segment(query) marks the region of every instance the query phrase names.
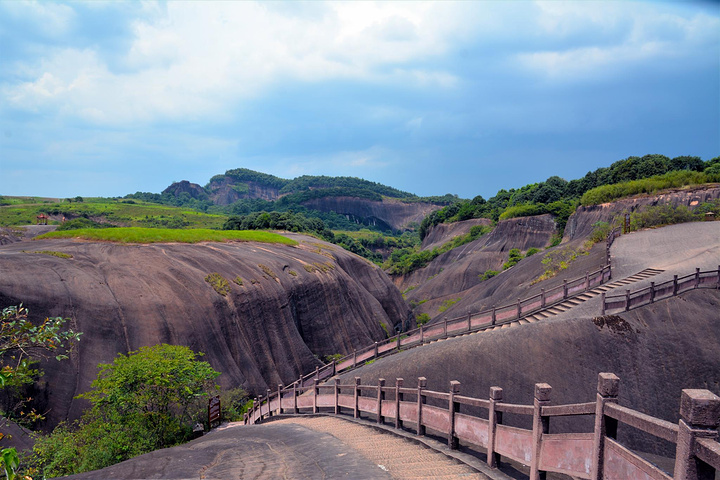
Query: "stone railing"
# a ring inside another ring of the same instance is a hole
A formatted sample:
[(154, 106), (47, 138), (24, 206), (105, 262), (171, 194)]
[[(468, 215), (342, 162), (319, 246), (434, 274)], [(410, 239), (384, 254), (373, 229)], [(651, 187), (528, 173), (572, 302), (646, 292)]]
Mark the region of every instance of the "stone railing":
[(675, 274), (673, 279), (657, 284), (651, 281), (650, 286), (633, 291), (627, 290), (624, 294), (610, 295), (602, 294), (601, 309), (602, 316), (611, 310), (622, 310), (627, 311), (635, 307), (653, 303), (659, 299), (671, 297), (690, 290), (702, 288), (720, 289), (720, 264), (717, 270), (701, 271), (697, 267), (694, 273), (679, 277)]
[[(619, 378), (612, 373), (600, 373), (596, 398), (593, 402), (564, 405), (550, 405), (551, 386), (544, 383), (536, 384), (533, 405), (504, 404), (502, 388), (492, 386), (488, 399), (473, 398), (460, 395), (460, 383), (452, 380), (448, 393), (426, 390), (426, 378), (420, 377), (416, 388), (406, 388), (402, 379), (397, 379), (394, 386), (385, 386), (385, 379), (379, 379), (377, 385), (362, 385), (359, 377), (350, 385), (320, 385), (316, 379), (311, 386), (303, 387), (296, 385), (290, 390), (279, 389), (263, 399), (257, 399), (253, 409), (245, 415), (245, 424), (254, 424), (276, 414), (325, 413), (371, 419), (379, 423), (412, 430), (418, 435), (428, 433), (446, 438), (450, 448), (457, 448), (460, 442), (469, 448), (486, 453), (488, 466), (496, 468), (501, 456), (530, 467), (530, 480), (541, 480), (547, 471), (561, 473), (580, 479), (618, 479), (697, 480), (714, 479), (716, 470), (720, 470), (720, 446), (717, 429), (720, 422), (720, 398), (707, 390), (683, 390), (680, 403), (680, 422), (676, 424), (658, 419), (618, 404)], [(624, 425), (665, 440), (676, 446), (674, 474), (670, 475), (617, 441), (618, 425)], [(580, 417), (594, 417), (594, 430), (589, 433), (550, 433), (550, 422), (553, 417)], [(503, 414), (531, 418), (531, 429), (519, 428), (503, 424)]]
[(321, 367), (317, 367), (315, 371), (304, 375), (286, 388), (290, 389), (295, 385), (304, 386), (311, 385), (314, 379), (323, 380), (331, 377), (342, 371), (347, 371), (362, 365), (366, 362), (400, 350), (419, 346), (440, 339), (448, 338), (491, 328), (516, 321), (530, 314), (544, 309), (603, 284), (611, 279), (611, 266), (607, 265), (594, 272), (588, 272), (582, 277), (572, 280), (565, 280), (562, 284), (550, 289), (541, 289), (541, 293), (525, 299), (520, 299), (515, 303), (478, 312), (450, 319), (446, 318), (441, 322), (399, 333), (393, 337), (377, 342)]

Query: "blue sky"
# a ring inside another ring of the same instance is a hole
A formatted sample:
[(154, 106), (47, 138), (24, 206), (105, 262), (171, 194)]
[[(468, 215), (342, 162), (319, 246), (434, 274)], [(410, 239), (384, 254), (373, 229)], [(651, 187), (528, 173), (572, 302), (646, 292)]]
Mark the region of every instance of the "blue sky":
[(519, 187), (557, 174), (569, 180), (628, 156), (652, 153), (701, 156), (705, 160), (720, 155), (720, 4), (714, 2), (551, 1), (403, 2), (76, 2), (64, 3), (0, 1), (0, 195), (119, 196), (138, 191), (160, 192), (173, 181), (187, 180), (204, 185), (211, 176), (239, 166), (288, 178), (304, 175), (345, 175), (365, 178), (421, 195), (492, 196), (499, 188)]

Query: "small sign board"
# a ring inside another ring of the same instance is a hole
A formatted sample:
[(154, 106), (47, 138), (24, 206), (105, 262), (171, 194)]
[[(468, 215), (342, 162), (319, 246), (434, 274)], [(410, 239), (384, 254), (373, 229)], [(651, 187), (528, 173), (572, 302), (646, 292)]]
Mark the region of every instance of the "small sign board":
[(221, 404), (219, 395), (214, 397), (211, 397), (208, 401), (208, 421), (209, 429), (219, 425), (221, 421)]

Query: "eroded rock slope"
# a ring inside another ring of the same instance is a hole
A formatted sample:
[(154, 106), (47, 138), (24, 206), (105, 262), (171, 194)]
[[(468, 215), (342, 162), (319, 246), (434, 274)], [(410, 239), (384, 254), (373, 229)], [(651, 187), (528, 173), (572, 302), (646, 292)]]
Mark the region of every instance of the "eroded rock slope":
[[(297, 247), (256, 243), (228, 243), (125, 245), (62, 240), (24, 241), (0, 247), (0, 305), (25, 304), (33, 317), (58, 316), (69, 318), (74, 329), (84, 332), (78, 349), (69, 361), (44, 364), (45, 384), (36, 397), (44, 403), (39, 408), (50, 409), (49, 424), (68, 418), (77, 418), (84, 405), (72, 398), (87, 389), (97, 373), (97, 363), (110, 363), (116, 354), (159, 343), (183, 344), (203, 353), (214, 368), (223, 373), (217, 380), (225, 387), (241, 386), (257, 394), (280, 383), (287, 384), (320, 364), (318, 357), (336, 353), (346, 353), (380, 339), (397, 324), (406, 320), (409, 312), (399, 292), (380, 269), (340, 248), (308, 237), (294, 235), (301, 244)], [(204, 278), (214, 272), (229, 280), (227, 295), (220, 295)], [(73, 258), (59, 258), (39, 251), (63, 252)]]

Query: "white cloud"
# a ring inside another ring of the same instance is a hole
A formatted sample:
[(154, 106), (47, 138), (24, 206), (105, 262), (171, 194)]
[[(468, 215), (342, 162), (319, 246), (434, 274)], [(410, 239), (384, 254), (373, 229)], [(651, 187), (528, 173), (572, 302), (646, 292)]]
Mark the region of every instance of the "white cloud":
[(440, 70), (425, 70), (408, 64), (447, 51), (454, 24), (461, 22), (461, 17), (442, 22), (432, 22), (438, 5), (426, 3), (331, 3), (311, 6), (312, 15), (286, 15), (279, 7), (268, 8), (262, 3), (238, 2), (168, 2), (165, 11), (149, 8), (149, 19), (137, 20), (133, 25), (133, 41), (124, 56), (124, 72), (113, 72), (96, 49), (59, 48), (50, 50), (36, 65), (20, 64), (18, 70), (33, 73), (24, 81), (2, 85), (2, 93), (12, 107), (36, 111), (43, 108), (54, 108), (62, 114), (101, 124), (132, 124), (163, 119), (210, 118), (229, 114), (228, 104), (260, 95), (269, 87), (287, 80), (315, 82), (337, 79), (353, 79), (371, 82), (394, 82), (406, 85), (452, 87), (457, 82), (451, 73)]
[[(701, 13), (670, 8), (658, 9), (658, 5), (636, 2), (538, 2), (539, 12), (537, 23), (548, 37), (561, 39), (566, 36), (595, 35), (599, 39), (582, 46), (570, 45), (549, 50), (519, 52), (515, 57), (518, 64), (528, 70), (554, 80), (568, 81), (599, 76), (614, 75), (617, 70), (624, 68), (636, 68), (641, 62), (668, 61), (692, 57), (694, 53), (705, 48), (716, 48), (720, 39), (720, 19)], [(601, 41), (602, 36), (613, 31), (619, 32), (612, 41)]]

